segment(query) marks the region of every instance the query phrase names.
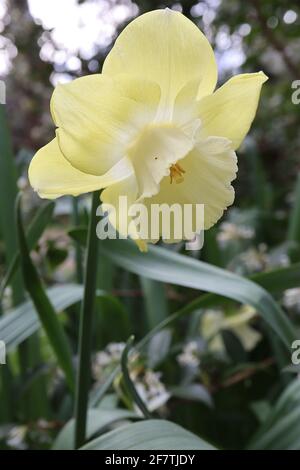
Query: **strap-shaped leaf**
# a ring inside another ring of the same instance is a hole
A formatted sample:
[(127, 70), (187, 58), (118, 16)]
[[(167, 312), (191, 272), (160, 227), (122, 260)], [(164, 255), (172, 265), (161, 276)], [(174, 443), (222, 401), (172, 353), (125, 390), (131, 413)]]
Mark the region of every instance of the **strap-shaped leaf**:
[(194, 434), (171, 422), (163, 420), (148, 420), (136, 423), (121, 427), (102, 436), (85, 445), (82, 450), (173, 450), (215, 450), (212, 446)]
[[(26, 234), (26, 238), (29, 250), (33, 249), (43, 232), (45, 228), (48, 224), (52, 216), (55, 205), (52, 201), (42, 205), (37, 212), (34, 218), (28, 228)], [(11, 262), (0, 285), (0, 298), (3, 296), (4, 290), (9, 283), (12, 279), (15, 272), (19, 264), (20, 258), (20, 254), (21, 253), (17, 252)]]
[[(300, 274), (300, 262), (284, 267), (282, 267), (263, 272), (252, 274), (249, 279), (256, 283), (265, 289), (272, 293), (279, 293), (285, 290), (299, 286)], [(86, 242), (87, 232), (86, 227), (81, 227), (79, 228), (70, 230), (68, 233), (70, 237), (78, 242), (84, 247)], [(209, 304), (213, 303), (220, 296), (211, 295), (209, 298)]]
[(129, 271), (152, 279), (201, 290), (209, 292), (233, 299), (244, 304), (252, 305), (259, 313), (288, 348), (295, 337), (293, 328), (289, 320), (267, 291), (253, 282), (228, 271), (171, 251), (163, 248), (150, 246), (148, 253), (141, 253), (133, 243), (125, 240), (107, 240), (98, 247), (103, 254), (107, 256), (116, 264)]
[[(29, 337), (41, 327), (41, 323), (31, 300), (30, 299), (12, 310), (0, 319), (0, 339), (4, 341), (8, 352), (12, 350)], [(75, 284), (67, 284), (62, 286), (55, 286), (48, 288), (46, 292), (55, 310), (58, 312), (62, 311), (82, 299), (83, 291), (83, 287)]]
[[(35, 309), (34, 305), (30, 299), (17, 307), (13, 309), (4, 316), (0, 318), (0, 339), (5, 342), (7, 352), (11, 351), (41, 328), (41, 323)], [(46, 291), (48, 297), (55, 310), (59, 313), (74, 304), (82, 300), (83, 294), (83, 286), (75, 284), (66, 284), (49, 287)], [(113, 307), (115, 312), (119, 312), (121, 317), (124, 313), (122, 307), (118, 299), (115, 298), (103, 291), (97, 289), (97, 298), (105, 300), (111, 308)]]
[(130, 376), (129, 370), (128, 359), (128, 354), (134, 340), (134, 338), (132, 335), (127, 342), (127, 343), (122, 354), (121, 361), (121, 368), (123, 375), (124, 382), (128, 392), (135, 403), (143, 414), (145, 418), (150, 419), (151, 415), (148, 410), (146, 405), (140, 396), (136, 389), (135, 385)]
[(264, 450), (300, 450), (300, 383), (299, 379), (295, 379), (283, 392), (275, 404), (271, 407), (268, 415), (248, 446), (249, 449)]
[[(122, 409), (96, 409), (92, 408), (88, 410), (87, 423), (86, 438), (91, 439), (95, 434), (100, 432), (110, 425), (119, 421), (131, 419), (141, 419), (135, 412)], [(75, 421), (73, 417), (62, 429), (55, 440), (52, 449), (55, 450), (70, 450), (74, 449), (74, 437)]]
[(39, 276), (31, 260), (24, 232), (21, 214), (21, 199), (19, 196), (17, 200), (16, 210), (17, 226), (21, 259), (21, 265), (25, 287), (29, 294), (38, 314), (41, 323), (43, 327), (60, 366), (64, 372), (70, 389), (74, 391), (74, 373), (72, 363), (71, 353), (68, 342), (62, 327), (58, 319), (55, 311), (46, 293)]

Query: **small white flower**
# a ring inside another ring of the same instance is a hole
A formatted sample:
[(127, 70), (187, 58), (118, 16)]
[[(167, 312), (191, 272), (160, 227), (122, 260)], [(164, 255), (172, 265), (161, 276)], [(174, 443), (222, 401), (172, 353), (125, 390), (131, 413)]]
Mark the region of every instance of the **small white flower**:
[(27, 427), (25, 426), (16, 426), (11, 429), (10, 429), (6, 443), (10, 446), (17, 449), (24, 450), (27, 448), (25, 441), (25, 439), (27, 431)]
[(122, 342), (118, 343), (109, 343), (106, 349), (113, 359), (117, 360), (121, 358), (123, 351), (125, 347), (125, 343)]
[(265, 244), (260, 244), (257, 249), (255, 248), (251, 248), (241, 255), (241, 259), (245, 264), (249, 271), (253, 272), (257, 272), (261, 271), (267, 267), (269, 263), (269, 258), (266, 252), (267, 248)]
[(96, 380), (100, 380), (102, 376), (103, 371), (106, 367), (111, 366), (115, 364), (120, 362), (123, 351), (126, 343), (109, 343), (106, 347), (104, 351), (101, 351), (96, 354), (93, 361), (92, 366), (93, 375)]
[(239, 226), (233, 223), (229, 222), (223, 222), (220, 227), (220, 230), (217, 236), (217, 239), (221, 246), (227, 245), (226, 244), (231, 241), (244, 240), (254, 239), (255, 234), (255, 230), (251, 227), (244, 225)]
[(13, 304), (12, 294), (12, 290), (10, 286), (7, 286), (4, 291), (2, 302), (2, 306), (4, 310), (8, 310), (8, 309), (12, 308)]
[(186, 366), (195, 368), (199, 367), (200, 363), (199, 352), (199, 346), (197, 342), (195, 341), (189, 341), (184, 347), (182, 353), (177, 356), (178, 363), (182, 366)]
[(294, 308), (298, 310), (300, 310), (300, 288), (291, 288), (293, 289), (289, 289), (284, 292), (283, 301), (283, 305), (287, 308)]
[[(157, 410), (163, 406), (167, 402), (170, 397), (170, 394), (167, 390), (161, 379), (162, 374), (159, 372), (155, 372), (149, 369), (146, 369), (143, 375), (138, 375), (134, 369), (130, 374), (133, 381), (135, 385), (137, 391), (150, 412)], [(135, 411), (139, 412), (138, 410)]]

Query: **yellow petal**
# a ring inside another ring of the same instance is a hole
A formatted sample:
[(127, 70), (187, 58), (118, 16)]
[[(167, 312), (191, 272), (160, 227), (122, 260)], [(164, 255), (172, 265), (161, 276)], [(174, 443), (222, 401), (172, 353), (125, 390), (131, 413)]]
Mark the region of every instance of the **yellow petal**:
[(253, 329), (249, 324), (250, 322), (257, 314), (256, 310), (249, 306), (246, 305), (241, 308), (239, 312), (234, 315), (224, 318), (222, 328), (232, 330), (238, 337), (243, 345), (245, 350), (248, 351), (252, 350), (261, 339), (261, 334)]
[(107, 173), (102, 176), (89, 175), (78, 170), (71, 165), (64, 157), (61, 152), (56, 139), (55, 139), (39, 150), (31, 161), (29, 169), (29, 180), (31, 185), (40, 196), (44, 198), (53, 199), (65, 195), (71, 195), (76, 196), (80, 194), (100, 189), (123, 179), (132, 174), (133, 170), (130, 160), (125, 157), (115, 164)]
[[(212, 137), (199, 142), (196, 146), (185, 158), (180, 161), (180, 166), (185, 170), (183, 182), (176, 184), (170, 184), (170, 178), (167, 177), (162, 180), (159, 193), (155, 196), (145, 199), (144, 202), (147, 206), (150, 214), (151, 204), (180, 204), (184, 210), (183, 204), (193, 204), (193, 213), (192, 228), (194, 232), (198, 232), (203, 227), (198, 227), (196, 213), (197, 209), (196, 204), (204, 204), (204, 228), (208, 229), (218, 221), (227, 207), (233, 203), (234, 197), (234, 191), (231, 185), (231, 181), (235, 178), (237, 170), (236, 156), (231, 147), (231, 143), (227, 139), (216, 137)], [(171, 239), (170, 242), (176, 241)]]
[(177, 94), (186, 83), (194, 79), (200, 82), (198, 96), (204, 96), (213, 92), (217, 79), (217, 69), (213, 52), (208, 40), (194, 24), (182, 14), (168, 9), (147, 12), (131, 22), (118, 37), (113, 48), (107, 57), (103, 66), (103, 75), (117, 76), (125, 71), (129, 75), (157, 82), (161, 86), (163, 106), (174, 102)]
[(153, 81), (146, 79), (142, 79), (131, 76), (125, 73), (119, 75), (115, 81), (115, 89), (123, 96), (129, 98), (137, 103), (145, 105), (143, 111), (145, 112), (150, 111), (149, 118), (152, 117), (157, 108), (161, 95), (161, 91), (159, 85)]
[(136, 134), (140, 128), (147, 124), (154, 115), (160, 98), (159, 86), (148, 81), (133, 80), (129, 82), (123, 75), (116, 84), (113, 79), (98, 74), (79, 78), (70, 83), (56, 86), (51, 102), (51, 111), (55, 122), (58, 127), (57, 134), (58, 142), (61, 150), (66, 159), (76, 168), (88, 174), (101, 175), (108, 171), (114, 164), (120, 160), (125, 153), (126, 147)]
[[(103, 210), (108, 211), (109, 213), (109, 223), (116, 229), (120, 236), (125, 238), (129, 237), (133, 238), (141, 251), (147, 251), (147, 244), (145, 240), (140, 239), (135, 225), (132, 221), (132, 217), (128, 213), (131, 206), (135, 203), (137, 198), (138, 186), (136, 178), (134, 174), (133, 174), (123, 180), (112, 185), (105, 189), (101, 194), (101, 199), (103, 203)], [(122, 202), (119, 197), (126, 197), (125, 206), (121, 206)], [(110, 212), (109, 211), (109, 205), (115, 209)]]
[(233, 331), (239, 339), (243, 346), (246, 351), (251, 351), (257, 344), (262, 338), (262, 336), (259, 332), (252, 328), (246, 325), (241, 325), (241, 326), (234, 328)]
[[(121, 237), (125, 238), (130, 237), (135, 241), (140, 251), (147, 252), (147, 243), (145, 240), (141, 239), (136, 226), (133, 222), (133, 218), (128, 213), (132, 205), (136, 203), (138, 188), (137, 180), (134, 174), (133, 174), (123, 180), (110, 186), (104, 190), (101, 194), (102, 207), (104, 211), (108, 211), (109, 215), (109, 221)], [(126, 206), (120, 206), (120, 197), (126, 197)], [(109, 213), (109, 206), (112, 206), (114, 210)]]
[(199, 88), (200, 83), (198, 77), (189, 81), (183, 86), (179, 92), (176, 97), (175, 102), (172, 119), (175, 124), (179, 126), (185, 126), (189, 123), (194, 121), (198, 116), (198, 109), (197, 96)]
[(101, 194), (101, 199), (103, 203), (103, 209), (108, 211), (107, 205), (112, 205), (116, 212), (112, 212), (109, 219), (111, 223), (118, 231), (122, 236), (127, 234), (127, 230), (129, 222), (128, 210), (124, 210), (119, 213), (120, 196), (127, 197), (126, 204), (128, 209), (130, 205), (135, 203), (137, 195), (137, 184), (136, 179), (134, 174), (133, 174), (123, 180), (112, 185), (106, 188)]
[(198, 110), (202, 125), (202, 137), (215, 136), (225, 137), (232, 141), (234, 149), (237, 149), (248, 132), (256, 113), (257, 108), (262, 85), (268, 78), (262, 71), (258, 73), (237, 75), (227, 82), (212, 95), (205, 97), (200, 101)]
[(261, 334), (256, 331), (247, 324), (250, 318), (253, 317), (253, 313), (249, 315), (241, 310), (241, 313), (237, 313), (227, 318), (220, 310), (207, 310), (202, 318), (201, 325), (202, 336), (209, 341), (209, 349), (213, 351), (222, 351), (225, 349), (223, 340), (220, 331), (224, 329), (232, 331), (239, 339), (243, 345), (246, 351), (250, 351), (254, 348), (261, 338)]

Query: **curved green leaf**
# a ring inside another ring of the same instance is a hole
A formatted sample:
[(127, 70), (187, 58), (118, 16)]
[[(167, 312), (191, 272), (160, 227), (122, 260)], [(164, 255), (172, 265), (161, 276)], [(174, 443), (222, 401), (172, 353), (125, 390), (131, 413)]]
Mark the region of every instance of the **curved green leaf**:
[[(13, 259), (18, 246), (16, 226), (10, 221), (14, 212), (14, 207), (16, 196), (18, 191), (17, 186), (17, 173), (16, 169), (12, 143), (5, 106), (4, 104), (0, 103), (0, 198), (1, 202), (0, 209), (0, 226), (1, 234), (5, 247), (4, 253), (7, 269)], [(17, 274), (12, 285), (14, 305), (21, 302), (23, 295), (23, 286), (20, 273)]]
[(297, 378), (286, 388), (277, 401), (270, 409), (268, 416), (252, 439), (247, 449), (264, 450), (285, 450), (289, 449), (294, 450), (300, 450), (300, 382)]
[(212, 446), (195, 435), (176, 424), (163, 420), (147, 420), (141, 422), (123, 426), (96, 439), (81, 448), (81, 450), (166, 450), (215, 450)]
[[(110, 425), (119, 421), (130, 419), (140, 419), (134, 412), (123, 409), (94, 409), (92, 408), (88, 410), (87, 422), (86, 437), (88, 440), (94, 435), (102, 431)], [(70, 450), (74, 449), (74, 439), (75, 419), (73, 418), (65, 425), (56, 438), (52, 448), (54, 450)]]
[(68, 342), (63, 329), (57, 318), (56, 313), (46, 293), (39, 276), (31, 260), (24, 232), (21, 214), (21, 199), (19, 195), (17, 202), (16, 209), (17, 227), (21, 259), (20, 258), (24, 283), (38, 314), (50, 344), (54, 352), (60, 366), (65, 374), (67, 382), (71, 391), (74, 391), (74, 374), (71, 353)]
[[(43, 232), (45, 228), (48, 224), (52, 216), (54, 209), (55, 205), (52, 201), (45, 204), (40, 207), (31, 223), (28, 228), (26, 234), (26, 238), (29, 250), (33, 249)], [(4, 277), (1, 282), (0, 287), (0, 298), (2, 298), (5, 289), (12, 279), (15, 272), (18, 266), (20, 259), (20, 254), (21, 253), (17, 252), (11, 262)]]
[(146, 419), (151, 419), (151, 415), (148, 410), (146, 405), (140, 396), (132, 380), (131, 379), (130, 374), (128, 368), (128, 354), (134, 340), (134, 338), (132, 335), (127, 342), (127, 343), (122, 354), (121, 361), (121, 368), (124, 380), (125, 385), (127, 390), (138, 407), (143, 414)]
[[(300, 262), (284, 267), (282, 267), (263, 272), (253, 274), (248, 278), (265, 289), (272, 293), (279, 293), (291, 288), (298, 287), (300, 282)], [(70, 237), (75, 240), (83, 246), (85, 245), (87, 230), (84, 226), (80, 228), (71, 230), (69, 232)], [(209, 298), (209, 302), (218, 298), (222, 300), (219, 296), (212, 294)]]
[[(41, 323), (35, 309), (34, 305), (30, 299), (12, 310), (0, 319), (0, 339), (4, 341), (8, 352), (12, 350), (34, 333), (41, 327)], [(71, 284), (67, 284), (62, 286), (55, 286), (47, 289), (46, 293), (56, 311), (59, 312), (74, 304), (82, 299), (83, 291), (82, 286)]]
[(252, 305), (277, 334), (288, 348), (295, 337), (293, 327), (283, 312), (270, 295), (263, 288), (251, 281), (230, 272), (183, 255), (178, 254), (163, 248), (150, 246), (148, 253), (141, 253), (133, 243), (125, 240), (107, 240), (98, 247), (103, 254), (108, 257), (116, 264), (136, 274), (164, 282), (202, 290), (233, 299), (244, 304)]
[[(39, 330), (42, 325), (31, 300), (29, 300), (8, 312), (7, 314), (0, 318), (0, 339), (5, 342), (7, 351), (10, 352), (34, 333)], [(47, 289), (46, 293), (54, 308), (58, 313), (64, 310), (74, 304), (82, 300), (83, 294), (83, 286), (75, 284), (66, 284), (64, 285), (54, 286)], [(115, 310), (120, 307), (117, 300), (103, 291), (97, 290), (97, 298), (108, 301), (113, 305)], [(123, 314), (123, 309), (120, 313)]]

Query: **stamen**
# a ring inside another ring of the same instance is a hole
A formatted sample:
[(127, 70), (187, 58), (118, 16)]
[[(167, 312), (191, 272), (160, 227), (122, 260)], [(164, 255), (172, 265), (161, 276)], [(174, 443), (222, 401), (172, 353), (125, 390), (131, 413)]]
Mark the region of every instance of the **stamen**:
[(173, 179), (176, 183), (177, 184), (181, 183), (184, 181), (184, 177), (183, 176), (185, 172), (185, 170), (177, 163), (175, 164), (171, 165), (170, 170), (170, 184), (174, 183), (173, 182)]

